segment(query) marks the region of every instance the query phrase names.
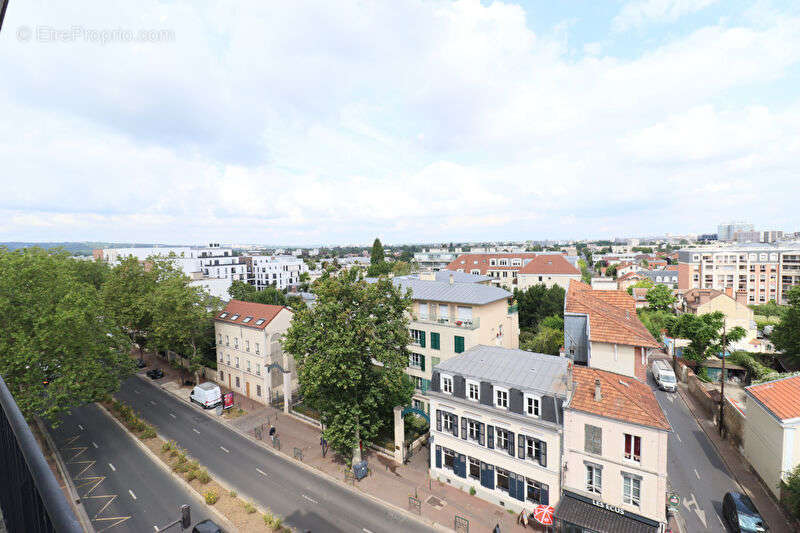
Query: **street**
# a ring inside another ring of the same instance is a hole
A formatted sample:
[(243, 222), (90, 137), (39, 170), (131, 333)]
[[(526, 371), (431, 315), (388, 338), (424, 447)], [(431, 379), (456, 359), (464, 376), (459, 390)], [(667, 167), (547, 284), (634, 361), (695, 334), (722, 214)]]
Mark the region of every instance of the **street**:
[(319, 475), (314, 474), (284, 458), (271, 453), (255, 443), (200, 412), (198, 407), (181, 401), (157, 386), (134, 376), (125, 381), (116, 397), (132, 407), (164, 437), (175, 441), (209, 470), (213, 477), (236, 489), (241, 497), (253, 501), (283, 517), (287, 525), (303, 531), (325, 532), (336, 531), (354, 531), (368, 533), (407, 531), (428, 532), (432, 529), (364, 496), (354, 493)]
[(702, 531), (724, 532), (728, 531), (722, 520), (722, 499), (727, 491), (741, 491), (721, 459), (683, 400), (677, 393), (670, 393), (659, 390), (650, 376), (649, 380), (654, 389), (655, 394), (674, 431), (668, 437), (668, 483), (670, 488), (677, 491), (681, 498), (680, 513), (684, 520), (686, 533)]
[(49, 428), (96, 532), (135, 532), (154, 531), (154, 526), (162, 527), (178, 518), (180, 504), (191, 504), (193, 524), (211, 516), (205, 509), (205, 505), (182, 486), (167, 472), (153, 462), (128, 434), (96, 405), (92, 404), (73, 409), (71, 414), (63, 416), (59, 428)]

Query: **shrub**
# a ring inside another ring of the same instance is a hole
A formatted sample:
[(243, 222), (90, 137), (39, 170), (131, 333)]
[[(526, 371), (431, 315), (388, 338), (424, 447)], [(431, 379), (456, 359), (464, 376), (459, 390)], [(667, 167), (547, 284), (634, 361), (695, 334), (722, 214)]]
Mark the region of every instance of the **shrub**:
[(695, 369), (695, 373), (698, 379), (704, 382), (711, 382), (711, 380), (708, 375), (706, 367), (699, 366)]
[(197, 470), (191, 469), (186, 473), (186, 477), (187, 481), (191, 481), (197, 478), (198, 473)]
[(206, 504), (211, 505), (215, 504), (218, 500), (218, 494), (216, 490), (210, 489), (204, 493), (204, 497)]
[(273, 526), (271, 526), (275, 529), (280, 529), (282, 526), (282, 519), (278, 516), (274, 516), (273, 519)]
[(249, 502), (245, 502), (244, 508), (245, 510), (248, 514), (252, 514), (256, 512), (256, 508), (253, 504)]
[(187, 463), (178, 463), (172, 468), (177, 472), (184, 473), (189, 471), (190, 469)]
[(162, 448), (161, 446), (162, 451), (166, 452), (170, 451), (173, 447), (174, 445), (173, 441), (167, 441), (163, 443), (162, 444)]
[(207, 471), (204, 469), (200, 469), (197, 474), (197, 477), (200, 482), (200, 483), (205, 484), (209, 482), (211, 478)]
[(170, 456), (172, 457), (176, 457), (180, 452), (180, 451), (177, 446), (178, 445), (174, 445), (170, 450)]
[(177, 463), (179, 464), (183, 464), (187, 463), (187, 458), (185, 454), (186, 453), (180, 452), (177, 456)]
[(189, 464), (190, 469), (195, 470), (199, 469), (199, 462), (196, 460), (190, 460), (188, 464)]
[(470, 489), (469, 493), (474, 496), (476, 493), (476, 489), (474, 487), (470, 487)]
[(145, 439), (155, 438), (156, 437), (156, 433), (153, 427), (149, 426), (147, 426), (145, 430), (144, 429), (140, 435), (140, 438), (144, 440)]
[(264, 522), (266, 526), (273, 529), (273, 530), (277, 530), (281, 528), (282, 524), (282, 519), (268, 510), (263, 516)]
[(236, 498), (238, 493), (235, 490), (231, 490), (229, 493), (230, 497), (232, 498)]

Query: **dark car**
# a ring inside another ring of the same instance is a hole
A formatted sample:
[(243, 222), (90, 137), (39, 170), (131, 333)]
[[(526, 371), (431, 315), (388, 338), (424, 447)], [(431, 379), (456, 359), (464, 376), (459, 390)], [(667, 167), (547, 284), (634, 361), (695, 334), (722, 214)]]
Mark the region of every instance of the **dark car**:
[(146, 374), (147, 376), (154, 380), (164, 377), (164, 373), (161, 369), (157, 368), (147, 371)]
[(192, 530), (192, 533), (224, 533), (222, 529), (216, 523), (209, 519), (207, 519), (197, 523)]
[(737, 492), (729, 492), (724, 495), (722, 510), (723, 516), (735, 533), (755, 533), (768, 531), (768, 528), (757, 510), (748, 496)]

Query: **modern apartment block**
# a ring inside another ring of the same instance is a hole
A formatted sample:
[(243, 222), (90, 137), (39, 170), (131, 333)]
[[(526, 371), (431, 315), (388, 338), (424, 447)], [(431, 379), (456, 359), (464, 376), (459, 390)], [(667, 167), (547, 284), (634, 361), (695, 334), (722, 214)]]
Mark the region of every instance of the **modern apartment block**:
[(300, 283), (299, 277), (301, 273), (309, 271), (308, 267), (302, 259), (292, 256), (281, 255), (273, 256), (256, 255), (244, 257), (248, 268), (248, 281), (260, 291), (271, 285), (280, 290)]
[(194, 278), (201, 276), (212, 278), (247, 281), (247, 265), (241, 262), (239, 257), (235, 256), (232, 248), (221, 247), (219, 243), (211, 243), (206, 247), (191, 247), (111, 248), (103, 249), (99, 255), (103, 260), (114, 266), (129, 257), (134, 257), (142, 263), (151, 257), (164, 258), (170, 258), (173, 264), (187, 275)]
[(787, 303), (785, 294), (792, 286), (800, 284), (800, 241), (774, 244), (758, 243), (741, 244), (724, 247), (711, 246), (679, 250), (678, 281), (678, 288), (685, 290), (696, 288), (724, 290), (730, 287), (734, 292), (745, 291), (748, 304), (758, 304), (773, 300), (781, 304)]
[(429, 394), (431, 405), (431, 443), (430, 476), (467, 491), (474, 489), (477, 497), (505, 507), (518, 513), (525, 508), (530, 512), (536, 504), (557, 505), (561, 491), (561, 464), (563, 425), (562, 406), (567, 397), (569, 361), (564, 358), (493, 346), (476, 346), (458, 356), (435, 365)]
[(215, 329), (217, 360), (217, 382), (233, 390), (262, 403), (268, 404), (271, 398), (282, 391), (285, 375), (277, 368), (268, 369), (271, 364), (276, 363), (284, 370), (290, 372), (291, 390), (297, 389), (297, 378), (295, 361), (291, 355), (283, 351), (280, 339), (289, 327), (293, 313), (286, 307), (231, 300), (224, 309), (215, 319)]
[(733, 241), (737, 232), (745, 232), (754, 230), (753, 224), (742, 222), (730, 222), (718, 225), (717, 237), (719, 241)]
[(416, 389), (413, 399), (413, 406), (428, 410), (428, 399), (425, 394), (429, 390), (434, 366), (478, 345), (519, 348), (519, 325), (517, 308), (512, 303), (512, 294), (505, 290), (485, 283), (485, 277), (454, 272), (447, 274), (448, 281), (438, 281), (432, 278), (441, 277), (441, 272), (392, 278), (394, 284), (404, 289), (410, 289), (413, 298), (410, 327), (412, 342), (409, 347), (410, 357), (407, 373), (412, 377)]
[(447, 250), (437, 249), (428, 249), (428, 250), (414, 254), (414, 260), (422, 271), (439, 271), (447, 268), (448, 264), (454, 260), (456, 256), (456, 252), (451, 252)]
[(575, 366), (572, 372), (573, 387), (564, 405), (563, 494), (555, 514), (560, 531), (572, 533), (591, 533), (601, 531), (655, 533), (662, 531), (666, 522), (667, 460), (669, 424), (649, 385), (622, 375), (597, 369)]
[[(518, 278), (526, 266), (533, 261), (537, 260), (529, 274), (537, 279), (539, 275), (547, 276), (545, 270), (559, 270), (561, 276), (568, 276), (575, 273), (565, 268), (554, 268), (551, 264), (548, 269), (537, 261), (539, 256), (560, 256), (568, 265), (572, 262), (563, 254), (532, 252), (522, 252), (520, 253), (488, 253), (482, 254), (470, 253), (460, 255), (447, 266), (448, 270), (473, 274), (490, 276), (495, 285), (511, 290), (518, 286), (519, 282)], [(525, 283), (529, 283), (532, 279), (528, 279)], [(558, 265), (564, 265), (559, 261)], [(551, 272), (551, 277), (555, 274)]]

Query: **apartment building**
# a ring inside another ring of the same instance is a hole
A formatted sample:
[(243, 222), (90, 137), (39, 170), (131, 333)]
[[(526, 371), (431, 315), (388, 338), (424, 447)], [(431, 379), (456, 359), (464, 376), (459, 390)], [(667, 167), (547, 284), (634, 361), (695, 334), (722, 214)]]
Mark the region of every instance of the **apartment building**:
[(594, 290), (588, 285), (579, 281), (572, 281), (565, 297), (565, 312), (564, 345), (565, 355), (579, 364), (636, 378), (646, 383), (649, 351), (660, 346), (637, 317), (635, 300), (624, 291), (614, 290)]
[(414, 260), (422, 271), (437, 271), (446, 269), (448, 265), (456, 258), (456, 252), (450, 252), (449, 250), (441, 249), (428, 249), (428, 250), (414, 254)]
[(248, 266), (248, 281), (260, 291), (270, 286), (283, 290), (300, 283), (300, 274), (309, 271), (308, 267), (303, 260), (295, 256), (279, 255), (253, 255), (244, 258)]
[[(498, 253), (487, 253), (481, 254), (473, 253), (463, 254), (459, 256), (447, 266), (448, 270), (492, 277), (492, 283), (511, 291), (518, 286), (518, 277), (523, 268), (538, 257), (544, 255), (550, 256), (559, 255), (567, 260), (574, 259), (573, 266), (577, 262), (577, 258), (571, 258), (562, 254), (556, 254), (544, 252), (530, 252), (508, 253), (502, 252)], [(530, 272), (531, 276), (536, 273)]]
[(247, 265), (240, 261), (239, 257), (235, 256), (232, 248), (223, 247), (218, 243), (210, 243), (207, 247), (155, 247), (111, 248), (103, 249), (100, 255), (103, 260), (114, 266), (118, 264), (124, 259), (133, 257), (142, 262), (152, 257), (161, 258), (169, 258), (175, 267), (181, 270), (190, 277), (202, 276), (210, 278), (247, 281)]
[(485, 283), (485, 277), (454, 272), (452, 276), (447, 272), (447, 281), (437, 281), (431, 277), (445, 273), (420, 274), (393, 278), (393, 283), (403, 289), (411, 289), (412, 299), (410, 330), (412, 339), (407, 373), (412, 377), (416, 389), (412, 402), (415, 407), (427, 410), (429, 402), (426, 393), (430, 388), (433, 367), (478, 345), (519, 348), (519, 322), (517, 308), (512, 302), (512, 294), (505, 290)]
[(291, 386), (292, 391), (297, 388), (296, 366), (292, 356), (284, 352), (280, 340), (287, 330), (290, 324), (292, 313), (287, 307), (231, 300), (215, 319), (215, 329), (217, 360), (217, 382), (248, 397), (265, 404), (282, 392), (284, 381), (283, 373), (277, 368), (267, 369), (276, 362), (281, 368), (290, 372)]
[(563, 494), (555, 514), (559, 531), (574, 533), (592, 533), (600, 531), (661, 532), (666, 522), (667, 461), (669, 424), (649, 385), (626, 376), (593, 368), (575, 366), (572, 372), (573, 388), (563, 410), (564, 436), (563, 467)]
[(743, 350), (752, 351), (751, 341), (757, 338), (757, 330), (753, 310), (749, 308), (747, 304), (745, 291), (738, 291), (734, 294), (730, 287), (722, 291), (711, 289), (691, 289), (679, 295), (678, 306), (683, 312), (698, 315), (702, 315), (719, 311), (725, 316), (725, 324), (728, 329), (735, 327), (741, 327), (747, 332), (745, 337), (730, 346), (732, 350)]
[(718, 225), (717, 237), (719, 241), (731, 241), (734, 239), (736, 232), (746, 232), (755, 230), (753, 224), (742, 222), (738, 222), (734, 221), (734, 222), (723, 223)]
[(458, 356), (435, 365), (429, 396), (431, 404), (431, 441), (430, 476), (467, 491), (474, 489), (476, 496), (519, 513), (523, 509), (530, 511), (538, 504), (556, 506), (561, 492), (561, 475), (560, 462), (563, 431), (562, 406), (566, 399), (569, 361), (564, 358), (493, 346), (476, 346)]
[(526, 262), (518, 272), (518, 288), (521, 290), (526, 290), (532, 286), (539, 284), (543, 284), (548, 288), (557, 285), (565, 289), (567, 289), (571, 280), (581, 280), (581, 272), (567, 260), (563, 254), (549, 254), (547, 255), (539, 255)]
[(679, 250), (678, 288), (685, 290), (696, 288), (723, 290), (730, 287), (733, 291), (745, 290), (748, 304), (760, 304), (773, 300), (781, 304), (787, 304), (786, 293), (791, 287), (800, 284), (800, 242), (777, 243), (779, 244), (753, 243), (725, 246), (708, 246)]

